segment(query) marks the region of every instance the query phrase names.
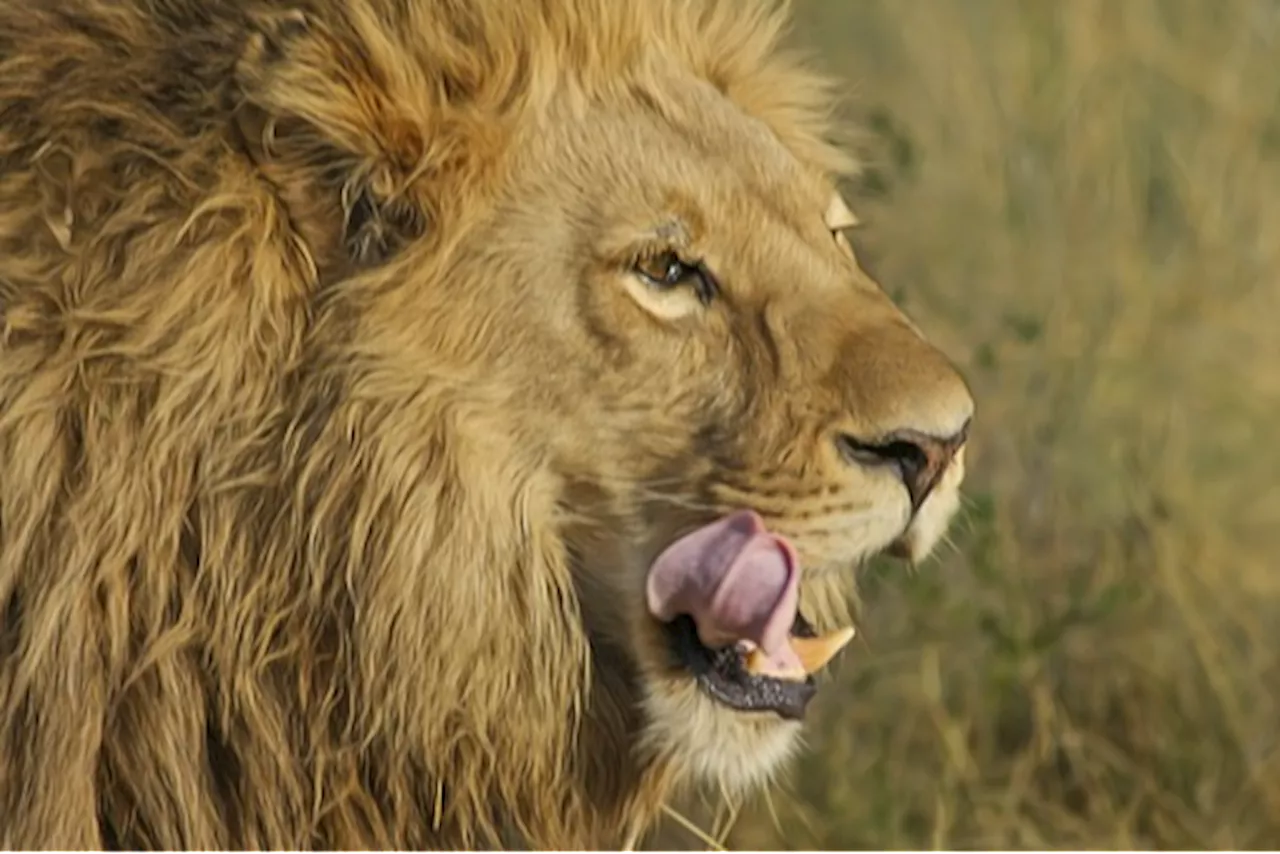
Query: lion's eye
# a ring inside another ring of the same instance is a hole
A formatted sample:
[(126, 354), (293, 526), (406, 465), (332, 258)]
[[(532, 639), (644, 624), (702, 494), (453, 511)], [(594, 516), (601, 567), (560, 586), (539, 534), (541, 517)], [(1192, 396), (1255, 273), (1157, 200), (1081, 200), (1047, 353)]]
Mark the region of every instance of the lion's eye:
[(685, 286), (692, 288), (700, 301), (705, 304), (710, 302), (715, 292), (714, 282), (700, 263), (691, 263), (683, 260), (674, 252), (669, 251), (650, 256), (644, 257), (637, 261), (636, 270), (652, 287), (663, 290), (668, 290)]

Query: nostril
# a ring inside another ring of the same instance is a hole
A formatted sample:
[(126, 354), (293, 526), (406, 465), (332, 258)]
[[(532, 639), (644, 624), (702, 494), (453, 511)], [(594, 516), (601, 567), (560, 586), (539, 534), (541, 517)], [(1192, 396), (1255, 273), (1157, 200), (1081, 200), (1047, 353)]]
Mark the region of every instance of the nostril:
[(896, 471), (907, 489), (913, 509), (918, 509), (935, 485), (963, 439), (964, 432), (950, 440), (940, 440), (919, 432), (907, 430), (892, 434), (879, 441), (867, 442), (846, 434), (837, 434), (836, 444), (841, 456), (848, 462), (870, 468), (891, 467)]
[(917, 443), (901, 438), (875, 443), (864, 442), (846, 434), (840, 434), (837, 438), (837, 446), (843, 458), (850, 462), (869, 467), (890, 466), (898, 468), (904, 480), (909, 480), (917, 476), (928, 464), (928, 456), (924, 449)]

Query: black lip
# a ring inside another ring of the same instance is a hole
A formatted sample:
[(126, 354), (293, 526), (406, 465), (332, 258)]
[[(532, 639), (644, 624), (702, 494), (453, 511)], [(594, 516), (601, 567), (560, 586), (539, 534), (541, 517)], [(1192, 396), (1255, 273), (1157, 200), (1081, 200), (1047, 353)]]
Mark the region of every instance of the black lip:
[[(692, 618), (683, 615), (665, 626), (675, 660), (693, 675), (700, 689), (714, 700), (734, 710), (744, 712), (773, 712), (785, 719), (802, 720), (808, 704), (816, 693), (817, 687), (811, 676), (800, 682), (750, 674), (745, 668), (742, 654), (733, 646), (713, 650), (703, 645), (698, 638), (695, 624)], [(813, 637), (816, 633), (805, 619), (798, 615), (791, 634), (802, 637)]]

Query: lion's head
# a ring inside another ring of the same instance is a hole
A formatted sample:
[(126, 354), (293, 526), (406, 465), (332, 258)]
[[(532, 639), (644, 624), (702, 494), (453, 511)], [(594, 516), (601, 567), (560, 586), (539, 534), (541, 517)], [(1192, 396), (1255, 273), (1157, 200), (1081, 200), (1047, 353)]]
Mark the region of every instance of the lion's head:
[[(838, 629), (847, 582), (859, 561), (890, 548), (915, 561), (931, 551), (957, 507), (972, 400), (959, 375), (861, 269), (843, 233), (855, 223), (834, 184), (846, 161), (828, 144), (825, 84), (775, 46), (783, 20), (766, 2), (369, 0), (258, 7), (215, 2), (196, 15), (134, 2), (118, 14), (81, 0), (142, 61), (118, 80), (107, 51), (84, 61), (83, 98), (99, 97), (136, 137), (158, 126), (186, 141), (133, 171), (187, 201), (173, 219), (100, 220), (102, 252), (143, 245), (153, 261), (91, 267), (92, 276), (137, 278), (114, 299), (173, 292), (173, 315), (119, 312), (139, 327), (195, 311), (234, 340), (238, 299), (257, 293), (241, 350), (156, 335), (156, 353), (234, 382), (156, 435), (143, 413), (118, 428), (123, 444), (162, 434), (170, 466), (192, 465), (184, 538), (149, 571), (201, 568), (173, 589), (200, 605), (190, 618), (216, 747), (189, 759), (210, 765), (223, 843), (490, 841), (507, 829), (543, 845), (609, 843), (640, 828), (674, 783), (693, 778), (739, 788), (761, 782), (792, 749), (813, 684), (805, 672), (828, 655), (803, 638)], [(144, 813), (148, 743), (107, 736), (103, 760), (134, 794), (102, 797), (104, 822)], [(116, 383), (142, 382), (162, 357), (138, 348), (113, 363)], [(168, 101), (128, 82), (183, 54)], [(158, 491), (137, 489), (140, 544), (169, 533), (144, 528)], [(126, 149), (112, 140), (70, 155), (98, 167)], [(298, 343), (285, 361), (256, 357), (278, 334)], [(28, 263), (10, 278), (34, 293), (51, 286)], [(165, 810), (154, 809), (145, 839), (164, 839)], [(256, 424), (251, 441), (223, 424)], [(14, 315), (25, 292), (9, 285)]]

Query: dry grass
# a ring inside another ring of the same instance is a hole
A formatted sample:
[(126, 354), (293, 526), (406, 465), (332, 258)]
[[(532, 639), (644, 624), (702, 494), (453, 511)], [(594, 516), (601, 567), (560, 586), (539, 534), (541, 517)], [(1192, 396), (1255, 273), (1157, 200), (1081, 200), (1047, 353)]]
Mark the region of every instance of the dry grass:
[(798, 0), (797, 43), (819, 46), (824, 63), (851, 80), (850, 114), (863, 128), (873, 167), (852, 193), (867, 224), (860, 244), (869, 267), (964, 368), (980, 401), (967, 512), (955, 529), (954, 548), (914, 573), (871, 566), (864, 580), (863, 636), (813, 710), (812, 749), (771, 800), (744, 804), (729, 841), (731, 847), (1255, 848), (1280, 846), (1280, 445), (1270, 429), (1280, 411), (1280, 1), (1263, 0)]

